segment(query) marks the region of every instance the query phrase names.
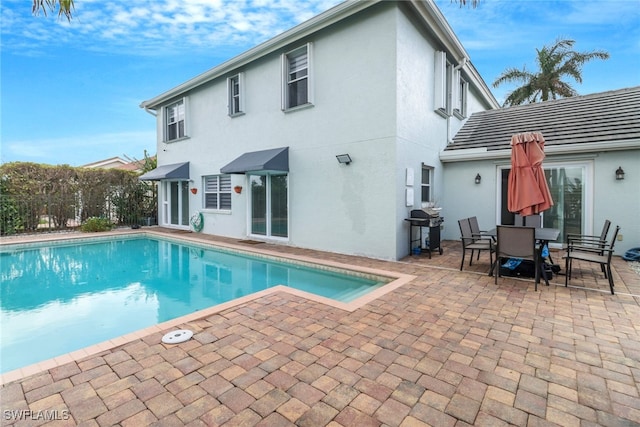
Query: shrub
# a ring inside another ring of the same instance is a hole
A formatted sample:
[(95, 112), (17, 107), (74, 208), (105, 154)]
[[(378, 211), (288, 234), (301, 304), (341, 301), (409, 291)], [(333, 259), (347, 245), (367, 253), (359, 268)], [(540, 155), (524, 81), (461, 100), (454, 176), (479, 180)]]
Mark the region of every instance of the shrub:
[(114, 224), (107, 218), (97, 217), (91, 217), (84, 221), (80, 228), (82, 232), (97, 232), (108, 231), (114, 228)]

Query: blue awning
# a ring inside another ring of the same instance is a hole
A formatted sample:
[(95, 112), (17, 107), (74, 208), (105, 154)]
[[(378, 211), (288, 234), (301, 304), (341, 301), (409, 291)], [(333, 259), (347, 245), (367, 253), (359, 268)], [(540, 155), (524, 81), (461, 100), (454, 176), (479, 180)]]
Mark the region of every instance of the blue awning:
[(176, 180), (188, 180), (190, 177), (189, 162), (185, 162), (183, 163), (172, 164), (160, 166), (153, 170), (141, 175), (138, 179), (142, 181), (156, 181), (169, 179)]
[(225, 166), (220, 169), (220, 172), (226, 174), (243, 174), (254, 171), (264, 171), (287, 172), (289, 171), (288, 147), (272, 149), (259, 151), (249, 152), (243, 154)]

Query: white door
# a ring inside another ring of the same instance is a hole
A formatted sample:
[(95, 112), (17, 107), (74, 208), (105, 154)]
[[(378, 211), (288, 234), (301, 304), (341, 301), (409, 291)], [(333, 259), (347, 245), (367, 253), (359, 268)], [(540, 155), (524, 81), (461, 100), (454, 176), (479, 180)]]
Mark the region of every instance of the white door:
[(162, 217), (162, 225), (179, 228), (189, 228), (189, 181), (163, 181), (163, 197), (162, 204), (163, 208)]

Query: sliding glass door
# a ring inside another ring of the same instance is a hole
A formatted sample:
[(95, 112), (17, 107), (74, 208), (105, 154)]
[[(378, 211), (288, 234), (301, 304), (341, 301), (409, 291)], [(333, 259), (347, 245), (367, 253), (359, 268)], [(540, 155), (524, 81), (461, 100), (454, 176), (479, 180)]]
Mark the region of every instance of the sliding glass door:
[[(560, 235), (557, 243), (566, 242), (566, 235), (572, 233), (591, 233), (592, 215), (592, 202), (591, 198), (592, 186), (592, 162), (568, 162), (566, 163), (552, 163), (544, 164), (544, 171), (554, 204), (551, 208), (542, 213), (542, 221), (543, 227), (560, 229)], [(501, 224), (514, 225), (514, 214), (507, 210), (508, 179), (510, 168), (506, 167), (499, 170), (500, 184), (499, 192), (500, 196), (498, 222)]]
[(163, 208), (162, 217), (163, 225), (172, 226), (176, 226), (182, 228), (189, 226), (189, 181), (163, 181), (162, 204)]
[(288, 176), (284, 174), (281, 175), (250, 175), (249, 177), (251, 196), (251, 205), (250, 210), (251, 214), (250, 223), (251, 234), (262, 236), (271, 237), (288, 238)]

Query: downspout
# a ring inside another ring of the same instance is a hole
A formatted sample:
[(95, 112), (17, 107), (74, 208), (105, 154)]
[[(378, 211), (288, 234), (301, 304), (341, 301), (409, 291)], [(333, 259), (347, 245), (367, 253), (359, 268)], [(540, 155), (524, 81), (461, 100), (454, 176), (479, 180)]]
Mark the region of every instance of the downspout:
[[(452, 144), (451, 125), (451, 115), (447, 114), (447, 145)], [(462, 69), (466, 64), (468, 58), (464, 57), (459, 61), (459, 64), (453, 68), (454, 72)], [(447, 95), (452, 96), (453, 92), (453, 85), (457, 85), (459, 82), (452, 82), (452, 91)], [(451, 98), (451, 104), (455, 101)], [(453, 111), (453, 104), (451, 106)]]

